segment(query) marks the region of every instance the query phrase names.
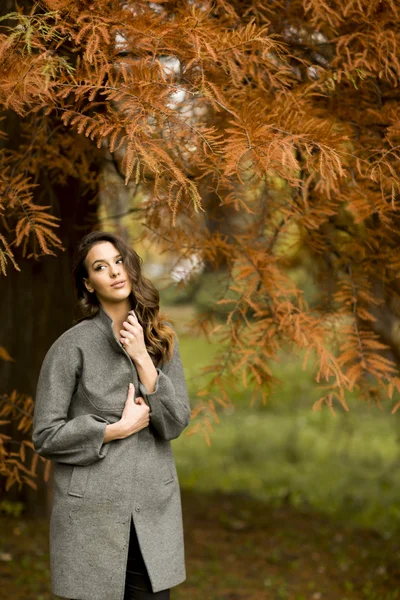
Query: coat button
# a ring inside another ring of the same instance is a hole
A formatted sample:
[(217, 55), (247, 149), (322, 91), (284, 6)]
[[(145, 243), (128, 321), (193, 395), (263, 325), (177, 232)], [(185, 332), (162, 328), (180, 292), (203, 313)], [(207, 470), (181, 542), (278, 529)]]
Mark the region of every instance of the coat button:
[(140, 512), (140, 508), (138, 505), (135, 509), (136, 512)]

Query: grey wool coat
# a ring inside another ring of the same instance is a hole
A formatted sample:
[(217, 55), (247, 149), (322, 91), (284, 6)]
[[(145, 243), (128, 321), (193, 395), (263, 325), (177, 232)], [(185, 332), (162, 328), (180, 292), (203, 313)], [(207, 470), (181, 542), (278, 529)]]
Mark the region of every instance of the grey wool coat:
[[(67, 330), (52, 344), (43, 361), (37, 385), (32, 439), (37, 453), (54, 461), (53, 505), (50, 520), (50, 554), (52, 589), (54, 594), (70, 599), (89, 600), (123, 600), (131, 518), (133, 518), (140, 546), (154, 592), (175, 586), (185, 580), (184, 550), (180, 490), (170, 440), (179, 436), (190, 420), (190, 407), (177, 339), (171, 361), (157, 367), (158, 376), (154, 393), (148, 393), (139, 380), (134, 363), (114, 334), (112, 319), (101, 305), (97, 316), (79, 322)], [(127, 397), (129, 382), (134, 382), (136, 397), (142, 396), (150, 407), (150, 426), (124, 439), (103, 443), (106, 424), (119, 421)]]

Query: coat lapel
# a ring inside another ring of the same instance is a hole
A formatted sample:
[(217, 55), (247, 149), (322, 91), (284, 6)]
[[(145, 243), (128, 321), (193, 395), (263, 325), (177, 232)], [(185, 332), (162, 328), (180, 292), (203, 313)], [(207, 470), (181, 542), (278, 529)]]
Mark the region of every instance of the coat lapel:
[(99, 311), (93, 318), (93, 320), (100, 329), (109, 340), (112, 345), (117, 348), (122, 352), (126, 354), (126, 351), (116, 337), (113, 328), (113, 321), (106, 311), (104, 309), (100, 303), (99, 307)]

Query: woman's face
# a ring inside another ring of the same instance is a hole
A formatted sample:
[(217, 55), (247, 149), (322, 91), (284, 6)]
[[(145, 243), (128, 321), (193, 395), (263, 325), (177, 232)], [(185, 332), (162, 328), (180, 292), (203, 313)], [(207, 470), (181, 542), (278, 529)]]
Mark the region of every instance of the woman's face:
[[(84, 261), (88, 274), (88, 278), (84, 278), (84, 283), (89, 292), (95, 292), (99, 301), (104, 303), (117, 302), (124, 300), (128, 297), (131, 292), (131, 284), (123, 262), (123, 257), (111, 242), (105, 241), (96, 243), (89, 251)], [(120, 282), (124, 282), (120, 285), (114, 285)]]

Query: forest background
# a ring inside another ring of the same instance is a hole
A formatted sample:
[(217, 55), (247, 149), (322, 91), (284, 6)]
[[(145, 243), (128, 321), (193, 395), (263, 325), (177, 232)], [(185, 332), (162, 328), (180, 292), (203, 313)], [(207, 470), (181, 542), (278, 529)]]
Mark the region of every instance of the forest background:
[[(155, 2), (5, 0), (1, 5), (0, 70), (1, 137), (0, 144), (0, 260), (2, 328), (0, 342), (0, 463), (3, 495), (0, 506), (14, 534), (3, 553), (5, 583), (16, 576), (25, 598), (47, 598), (46, 554), (28, 559), (29, 553), (18, 545), (35, 521), (20, 521), (24, 514), (35, 516), (37, 529), (52, 486), (42, 484), (45, 466), (31, 450), (30, 429), (36, 379), (46, 350), (75, 318), (70, 262), (79, 237), (96, 227), (120, 232), (143, 255), (148, 274), (161, 290), (162, 306), (176, 320), (194, 412), (189, 434), (174, 442), (181, 483), (195, 512), (201, 492), (216, 490), (228, 494), (217, 501), (203, 501), (210, 518), (210, 535), (198, 556), (200, 525), (188, 543), (193, 568), (191, 597), (239, 598), (398, 598), (396, 533), (399, 527), (399, 440), (396, 411), (399, 403), (399, 134), (399, 9), (395, 0), (312, 0)], [(340, 547), (343, 526), (356, 524), (378, 533), (374, 537), (341, 548), (324, 544), (313, 526), (327, 527)], [(248, 572), (247, 588), (235, 580), (242, 548), (247, 548), (249, 563), (261, 564), (258, 577)], [(268, 531), (264, 551), (251, 560), (256, 531)], [(217, 539), (233, 548), (227, 564)], [(272, 525), (278, 514), (283, 529), (273, 545), (268, 543), (279, 531)], [(304, 529), (313, 548), (308, 553), (299, 534)], [(293, 540), (282, 524), (287, 521), (298, 537)], [(326, 569), (334, 555), (336, 572)], [(217, 580), (224, 587), (213, 592)]]

